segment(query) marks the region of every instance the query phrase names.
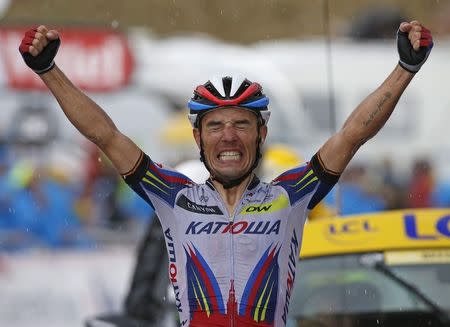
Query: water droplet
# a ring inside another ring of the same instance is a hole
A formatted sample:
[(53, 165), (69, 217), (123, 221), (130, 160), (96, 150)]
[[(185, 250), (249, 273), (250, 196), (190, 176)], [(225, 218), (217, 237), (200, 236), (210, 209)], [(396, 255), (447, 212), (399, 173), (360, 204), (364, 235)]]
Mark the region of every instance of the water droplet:
[[(119, 26), (120, 25), (118, 21), (117, 20), (113, 20), (111, 23), (111, 27), (114, 29), (117, 29)], [(99, 160), (101, 161), (100, 157)]]

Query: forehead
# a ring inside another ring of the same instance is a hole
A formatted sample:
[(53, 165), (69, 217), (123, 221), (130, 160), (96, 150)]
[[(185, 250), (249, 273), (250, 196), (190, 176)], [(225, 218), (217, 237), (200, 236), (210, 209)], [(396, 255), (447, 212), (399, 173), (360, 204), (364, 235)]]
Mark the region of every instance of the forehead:
[(257, 117), (254, 113), (249, 110), (244, 109), (240, 108), (227, 107), (225, 108), (219, 108), (211, 111), (205, 114), (203, 118), (203, 122), (213, 121), (234, 120), (232, 121), (241, 120), (257, 121)]

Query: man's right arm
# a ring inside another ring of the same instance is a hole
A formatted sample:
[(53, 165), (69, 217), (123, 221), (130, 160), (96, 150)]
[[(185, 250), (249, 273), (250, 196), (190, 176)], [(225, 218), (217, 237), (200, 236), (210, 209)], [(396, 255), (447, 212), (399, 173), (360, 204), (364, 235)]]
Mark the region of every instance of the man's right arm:
[[(53, 62), (53, 58), (51, 58), (51, 64), (46, 72), (38, 72), (40, 77), (52, 93), (58, 102), (64, 113), (70, 121), (78, 130), (83, 135), (98, 146), (106, 155), (117, 169), (119, 173), (124, 174), (132, 170), (140, 156), (141, 151), (134, 142), (120, 132), (105, 111), (73, 84), (57, 66)], [(53, 30), (49, 31), (45, 26), (39, 26), (34, 32), (28, 31), (22, 43), (20, 49), (23, 56), (27, 54), (32, 63), (25, 61), (30, 67), (36, 71), (33, 60), (39, 57), (50, 43), (59, 39), (58, 32)], [(53, 55), (56, 55), (57, 48)]]

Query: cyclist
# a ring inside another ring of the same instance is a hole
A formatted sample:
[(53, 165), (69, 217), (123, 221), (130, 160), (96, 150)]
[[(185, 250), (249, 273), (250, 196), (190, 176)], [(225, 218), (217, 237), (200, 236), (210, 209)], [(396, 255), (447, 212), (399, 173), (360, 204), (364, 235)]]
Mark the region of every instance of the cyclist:
[(156, 163), (127, 137), (120, 132), (102, 109), (72, 84), (54, 62), (60, 41), (58, 32), (41, 26), (26, 32), (19, 49), (27, 65), (38, 74), (56, 98), (65, 114), (77, 129), (105, 153), (128, 184), (155, 209), (163, 228), (169, 260), (169, 277), (174, 289), (176, 305), (182, 326), (285, 326), (306, 215), (333, 186), (359, 147), (378, 132), (388, 119), (402, 93), (426, 60), (433, 46), (431, 33), (417, 21), (402, 22), (397, 33), (397, 41), (400, 60), (387, 79), (356, 108), (339, 131), (325, 142), (308, 163), (285, 172), (269, 183), (261, 182), (254, 174), (267, 133), (267, 124), (270, 114), (268, 107), (269, 100), (264, 94), (260, 85), (245, 79), (226, 77), (211, 80), (197, 87), (189, 103), (189, 119), (193, 126), (193, 133), (200, 150), (200, 156), (211, 176), (204, 184), (196, 184), (185, 176), (167, 167)]

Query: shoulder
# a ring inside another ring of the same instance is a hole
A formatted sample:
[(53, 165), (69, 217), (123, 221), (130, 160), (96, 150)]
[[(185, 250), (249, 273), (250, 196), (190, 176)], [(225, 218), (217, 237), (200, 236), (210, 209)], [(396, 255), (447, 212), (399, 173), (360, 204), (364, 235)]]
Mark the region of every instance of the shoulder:
[(128, 174), (123, 176), (126, 183), (140, 195), (152, 203), (154, 201), (149, 198), (156, 197), (173, 207), (178, 193), (183, 189), (192, 187), (195, 183), (185, 175), (176, 170), (162, 164), (153, 162), (147, 154), (143, 153), (135, 168)]
[(128, 184), (134, 184), (139, 183), (145, 181), (153, 182), (158, 184), (164, 186), (164, 184), (174, 184), (191, 185), (195, 183), (185, 175), (178, 171), (163, 164), (154, 162), (148, 155), (142, 152), (141, 156), (132, 171), (127, 174), (123, 175), (123, 177)]
[(319, 192), (320, 194), (324, 193), (325, 195), (337, 182), (340, 177), (326, 170), (321, 162), (319, 154), (315, 154), (309, 162), (304, 163), (304, 164), (289, 170), (280, 175), (272, 181), (272, 185), (278, 185), (286, 190), (289, 196), (291, 204), (296, 203), (307, 195), (313, 195)]

